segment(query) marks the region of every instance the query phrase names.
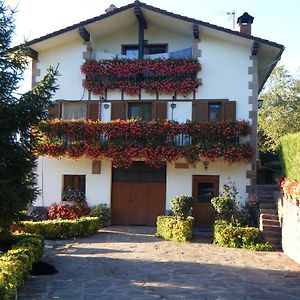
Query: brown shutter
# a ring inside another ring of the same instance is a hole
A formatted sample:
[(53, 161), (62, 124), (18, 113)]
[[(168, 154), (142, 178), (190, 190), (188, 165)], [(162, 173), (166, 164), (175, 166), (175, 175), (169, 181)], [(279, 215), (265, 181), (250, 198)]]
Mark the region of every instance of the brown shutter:
[(55, 102), (57, 103), (52, 103), (49, 105), (48, 112), (48, 119), (49, 119), (61, 118), (61, 103), (59, 102)]
[(112, 102), (111, 103), (111, 120), (120, 119), (125, 119), (125, 102), (121, 101), (114, 101)]
[(229, 101), (227, 102), (223, 102), (224, 108), (224, 120), (235, 120), (236, 118), (236, 101)]
[(99, 102), (97, 101), (93, 101), (88, 103), (88, 119), (94, 120), (98, 120), (99, 118)]
[(163, 120), (167, 119), (167, 103), (166, 101), (164, 102), (157, 102), (151, 107), (153, 107), (153, 111), (152, 114), (154, 119), (158, 119)]
[(203, 121), (207, 121), (208, 119), (208, 102), (199, 100), (200, 101), (197, 101), (193, 102), (192, 111), (192, 121), (200, 122)]

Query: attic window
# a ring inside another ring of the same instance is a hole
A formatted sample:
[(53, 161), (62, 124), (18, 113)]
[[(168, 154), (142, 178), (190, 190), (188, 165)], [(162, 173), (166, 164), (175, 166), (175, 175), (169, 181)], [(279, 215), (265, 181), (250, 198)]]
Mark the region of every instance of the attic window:
[[(146, 44), (144, 47), (144, 54), (146, 55), (157, 54), (166, 53), (167, 51), (167, 44)], [(122, 55), (126, 55), (129, 58), (138, 58), (138, 45), (122, 45)]]

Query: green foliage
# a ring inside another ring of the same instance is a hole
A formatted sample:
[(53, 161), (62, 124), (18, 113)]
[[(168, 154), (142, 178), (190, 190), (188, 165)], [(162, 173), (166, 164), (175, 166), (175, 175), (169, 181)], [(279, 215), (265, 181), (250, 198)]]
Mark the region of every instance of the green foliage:
[(279, 150), (280, 143), (279, 138), (289, 133), (294, 133), (300, 131), (300, 79), (294, 79), (288, 71), (282, 66), (274, 69), (269, 79), (268, 79), (266, 87), (261, 94), (260, 99), (263, 103), (261, 108), (259, 110), (258, 116), (259, 138), (259, 150), (263, 152), (270, 151), (275, 152)]
[(223, 185), (222, 191), (218, 197), (211, 198), (211, 202), (217, 214), (217, 218), (225, 221), (234, 223), (236, 220), (238, 213), (238, 207), (239, 203), (237, 199), (238, 195), (238, 192), (234, 182), (229, 181), (229, 183)]
[(0, 298), (5, 300), (12, 299), (15, 294), (17, 289), (22, 285), (24, 281), (29, 275), (31, 269), (31, 265), (35, 262), (42, 256), (44, 247), (44, 243), (43, 239), (39, 236), (35, 235), (23, 234), (17, 234), (12, 236), (16, 242), (13, 246), (11, 250), (7, 251), (6, 255), (0, 256)]
[(295, 180), (299, 182), (300, 180), (300, 133), (295, 133), (297, 134), (290, 134), (285, 136), (280, 139), (281, 145), (281, 161), (284, 172), (284, 177)]
[(191, 211), (193, 203), (193, 197), (184, 195), (174, 197), (171, 201), (171, 209), (174, 215), (175, 216), (179, 218), (186, 219), (189, 215)]
[(228, 222), (217, 220), (219, 221), (215, 221), (214, 228), (214, 236), (213, 243), (223, 247), (241, 248), (260, 251), (272, 251), (273, 249), (263, 238), (258, 228), (252, 227), (246, 227), (234, 226), (231, 224), (226, 223)]
[(106, 204), (100, 204), (98, 205), (93, 207), (90, 213), (90, 216), (93, 217), (97, 217), (100, 219), (101, 227), (110, 223), (111, 216), (110, 209)]
[(46, 113), (49, 103), (51, 97), (57, 88), (55, 83), (58, 73), (56, 69), (50, 68), (47, 74), (33, 90), (24, 94), (20, 98), (16, 92), (22, 78), (24, 70), (26, 66), (26, 53), (27, 49), (23, 46), (10, 51), (11, 39), (14, 32), (14, 13), (1, 0), (0, 5), (0, 68), (1, 72), (0, 81), (0, 184), (0, 239), (7, 239), (9, 226), (14, 221), (20, 219), (20, 211), (26, 209), (27, 205), (33, 201), (37, 193), (36, 186), (34, 180), (35, 176), (33, 170), (36, 164), (36, 159), (31, 151), (31, 142), (35, 139), (30, 130), (30, 126), (38, 124), (41, 120), (46, 118)]
[(83, 237), (89, 236), (96, 233), (100, 226), (100, 219), (97, 217), (83, 217), (83, 218), (71, 220), (49, 220), (37, 222), (29, 221), (24, 221), (20, 223), (20, 226), (24, 228), (24, 231), (30, 233), (34, 233), (42, 236), (46, 239), (67, 239)]
[(178, 218), (174, 216), (158, 216), (157, 219), (157, 227), (156, 236), (159, 237), (169, 240), (177, 241), (180, 242), (184, 242), (191, 241), (192, 239), (193, 230), (194, 218), (189, 216), (185, 220)]

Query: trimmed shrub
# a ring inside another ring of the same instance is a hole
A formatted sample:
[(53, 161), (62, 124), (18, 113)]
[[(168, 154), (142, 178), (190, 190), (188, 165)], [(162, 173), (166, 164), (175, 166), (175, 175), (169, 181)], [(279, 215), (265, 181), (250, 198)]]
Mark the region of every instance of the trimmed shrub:
[(13, 234), (13, 237), (16, 242), (13, 246), (11, 250), (8, 250), (6, 254), (0, 256), (0, 299), (12, 299), (16, 292), (19, 287), (23, 284), (25, 279), (28, 278), (31, 268), (32, 264), (38, 260), (42, 256), (44, 247), (44, 242), (41, 236), (35, 235), (26, 234), (22, 233), (23, 234)]
[(184, 242), (191, 241), (192, 239), (193, 230), (194, 218), (189, 216), (186, 220), (181, 219), (174, 216), (158, 216), (157, 219), (157, 229), (156, 236), (159, 237), (169, 240), (177, 241), (180, 242)]
[(174, 197), (171, 201), (171, 209), (174, 215), (175, 216), (179, 218), (186, 219), (189, 215), (191, 211), (193, 203), (193, 197), (184, 195)]
[(106, 204), (100, 204), (96, 206), (95, 206), (91, 209), (90, 216), (95, 217), (99, 217), (101, 225), (102, 228), (105, 225), (110, 223), (111, 216), (110, 209)]
[(51, 205), (48, 213), (49, 219), (74, 219), (82, 217), (88, 215), (91, 209), (90, 208), (86, 202), (81, 202), (83, 203), (77, 203), (73, 205), (63, 204), (53, 204)]
[(67, 239), (83, 237), (89, 236), (96, 233), (100, 226), (100, 219), (96, 217), (83, 217), (83, 218), (71, 220), (49, 220), (37, 222), (28, 221), (24, 221), (20, 224), (24, 231), (30, 233), (34, 233), (38, 234), (42, 236), (46, 239)]
[(284, 177), (295, 180), (299, 182), (300, 182), (300, 133), (294, 133), (296, 134), (291, 134), (284, 136), (280, 139), (281, 145), (281, 159), (282, 165), (284, 172)]
[(215, 221), (214, 228), (214, 236), (213, 243), (220, 246), (224, 247), (241, 248), (253, 250), (264, 251), (270, 251), (274, 249), (265, 241), (258, 228), (252, 227), (244, 227), (234, 226), (225, 222), (226, 221)]

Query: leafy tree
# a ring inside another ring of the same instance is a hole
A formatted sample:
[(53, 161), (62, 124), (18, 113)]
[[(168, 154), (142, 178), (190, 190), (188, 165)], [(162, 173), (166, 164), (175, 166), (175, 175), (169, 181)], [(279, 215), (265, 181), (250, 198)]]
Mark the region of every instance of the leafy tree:
[(263, 152), (277, 152), (280, 144), (279, 138), (286, 134), (300, 131), (300, 80), (293, 78), (291, 74), (282, 66), (275, 68), (268, 80), (267, 84), (260, 97), (262, 101), (262, 106), (259, 110), (258, 116), (259, 138), (259, 150)]
[(12, 34), (14, 33), (14, 11), (8, 7), (0, 0), (0, 239), (4, 240), (9, 237), (9, 233), (8, 229), (11, 223), (19, 219), (22, 210), (26, 209), (28, 204), (32, 203), (38, 191), (35, 185), (35, 177), (33, 170), (36, 165), (36, 159), (31, 151), (31, 144), (33, 137), (30, 131), (30, 126), (38, 123), (47, 116), (46, 112), (50, 102), (51, 97), (57, 88), (55, 83), (58, 73), (57, 69), (49, 68), (47, 74), (33, 90), (20, 96), (16, 92), (22, 79), (23, 72), (27, 64), (26, 49), (23, 45), (14, 51), (10, 51)]

